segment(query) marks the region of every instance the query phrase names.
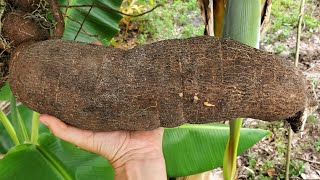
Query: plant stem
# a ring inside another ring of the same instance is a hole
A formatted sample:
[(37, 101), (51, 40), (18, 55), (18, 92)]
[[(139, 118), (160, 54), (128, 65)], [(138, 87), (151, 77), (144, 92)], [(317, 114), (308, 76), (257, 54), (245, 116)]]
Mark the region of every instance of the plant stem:
[[(230, 38), (255, 48), (259, 48), (260, 33), (260, 29), (261, 11), (260, 12), (261, 0), (240, 0), (242, 1), (234, 0), (228, 0), (226, 8), (224, 15), (223, 26), (223, 38)], [(230, 133), (224, 156), (223, 167), (223, 175), (226, 180), (234, 180), (236, 176), (236, 162), (237, 152), (242, 122), (242, 118), (239, 118), (230, 122)]]
[(9, 120), (6, 116), (4, 112), (1, 109), (0, 112), (0, 120), (4, 126), (11, 138), (15, 144), (15, 145), (19, 145), (20, 143), (17, 135), (14, 128), (13, 127)]
[(288, 142), (287, 146), (286, 159), (286, 170), (285, 172), (286, 176), (286, 180), (289, 180), (290, 170), (290, 165), (291, 151), (292, 135), (292, 130), (289, 123), (288, 124), (287, 128), (288, 130)]
[(222, 38), (230, 38), (237, 41), (255, 48), (259, 49), (260, 33), (261, 10), (260, 12), (261, 0), (228, 0), (224, 16), (223, 25), (223, 29)]
[(236, 161), (238, 146), (239, 142), (240, 132), (242, 124), (243, 119), (242, 118), (238, 118), (230, 122), (230, 133), (224, 156), (223, 169), (223, 173), (224, 179), (230, 180), (234, 180), (236, 176)]
[(54, 34), (54, 38), (58, 39), (62, 38), (64, 32), (65, 26), (63, 17), (57, 2), (56, 0), (48, 0), (49, 4), (50, 4), (54, 20), (55, 20), (56, 26), (55, 24)]
[(310, 162), (308, 163), (320, 165), (320, 162), (316, 161), (314, 161), (302, 158), (296, 158), (302, 160), (303, 161)]
[(74, 42), (76, 40), (78, 36), (81, 31), (81, 29), (82, 29), (85, 22), (91, 11), (94, 4), (94, 2), (91, 7), (83, 20), (83, 22), (81, 24), (79, 29), (76, 34), (74, 38)]
[(13, 125), (17, 130), (17, 134), (20, 141), (20, 143), (27, 142), (31, 141), (30, 140), (24, 122), (19, 114), (18, 110), (16, 106), (16, 100), (14, 96), (14, 95), (11, 94), (10, 105), (11, 114)]
[(301, 32), (301, 28), (304, 12), (304, 10), (305, 0), (301, 0), (301, 3), (299, 17), (297, 31), (296, 47), (295, 62), (295, 64), (298, 68), (299, 58), (299, 54), (300, 40)]
[[(295, 62), (295, 66), (298, 67), (299, 59), (299, 49), (300, 45), (301, 27), (303, 18), (304, 10), (305, 0), (301, 0), (300, 11), (298, 23), (297, 33), (296, 44), (296, 49)], [(286, 173), (285, 171), (286, 176), (286, 180), (289, 180), (290, 176), (289, 178), (290, 165), (291, 151), (292, 133), (292, 130), (289, 124), (288, 125), (288, 142), (287, 146), (286, 161)]]
[(36, 144), (37, 144), (38, 137), (39, 133), (39, 116), (40, 114), (34, 111), (33, 113), (32, 122), (31, 137), (31, 143)]

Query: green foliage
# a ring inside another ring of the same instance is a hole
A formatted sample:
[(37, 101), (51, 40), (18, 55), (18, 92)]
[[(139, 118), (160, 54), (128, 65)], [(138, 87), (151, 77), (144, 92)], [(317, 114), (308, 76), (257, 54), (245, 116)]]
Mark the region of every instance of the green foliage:
[(304, 162), (303, 162), (299, 160), (295, 160), (291, 161), (289, 166), (290, 170), (290, 175), (298, 176), (305, 172)]
[(109, 163), (105, 159), (94, 154), (80, 149), (71, 144), (65, 142), (56, 138), (52, 135), (48, 134), (42, 134), (38, 142), (40, 145), (24, 144), (17, 146), (10, 150), (4, 158), (0, 160), (0, 169), (1, 179), (9, 179), (15, 176), (15, 179), (28, 180), (40, 179), (53, 180), (62, 179), (67, 180), (76, 179), (80, 180), (95, 179), (113, 179), (113, 169)]
[[(86, 42), (90, 43), (95, 41), (99, 41), (105, 45), (108, 45), (110, 41), (120, 30), (118, 24), (122, 17), (121, 15), (111, 10), (107, 11), (103, 9), (97, 8), (92, 8), (90, 11), (90, 7), (83, 7), (79, 8), (75, 7), (73, 8), (69, 8), (66, 12), (65, 8), (62, 8), (62, 12), (64, 12), (66, 16), (65, 20), (65, 30), (64, 34), (63, 39), (72, 40), (76, 39), (77, 41)], [(69, 5), (103, 5), (108, 6), (114, 9), (119, 9), (122, 2), (122, 0), (73, 0), (69, 1)], [(58, 0), (59, 4), (67, 5), (68, 0)], [(83, 23), (82, 29), (78, 35), (77, 34), (81, 26)]]
[(6, 86), (3, 86), (0, 90), (0, 102), (2, 101), (9, 100), (10, 98), (10, 89), (8, 81), (5, 85)]
[[(282, 29), (283, 27), (284, 26), (288, 28), (295, 29), (298, 21), (300, 2), (301, 1), (284, 0), (280, 0), (276, 1), (273, 1), (271, 14), (275, 17), (273, 25), (272, 30), (275, 31), (278, 29)], [(318, 20), (314, 17), (312, 17), (312, 12), (310, 11), (305, 11), (304, 15), (304, 19), (305, 27), (306, 28), (310, 30), (316, 28), (320, 25), (320, 21)], [(306, 2), (307, 6), (308, 4), (308, 0)]]
[(316, 114), (312, 114), (308, 116), (307, 119), (307, 123), (314, 124), (318, 124), (320, 122), (319, 118)]
[(10, 102), (10, 103), (11, 121), (13, 126), (16, 131), (16, 134), (21, 144), (22, 143), (28, 143), (30, 142), (29, 135), (26, 128), (25, 123), (25, 121), (23, 121), (16, 105), (16, 100), (15, 96), (11, 95)]
[(248, 157), (249, 162), (249, 166), (251, 169), (255, 169), (256, 164), (257, 162), (255, 158), (256, 158), (256, 155), (254, 154), (250, 154)]
[[(126, 14), (134, 15), (139, 14), (146, 11), (154, 6), (154, 1), (152, 0), (148, 1), (142, 0), (123, 0), (122, 5), (121, 3), (120, 11)], [(121, 22), (127, 26), (129, 26), (129, 24), (137, 17), (128, 16), (124, 16), (121, 21)], [(127, 30), (127, 27), (126, 28)]]
[[(42, 133), (38, 141), (38, 145), (24, 144), (13, 147), (0, 162), (0, 175), (5, 179), (14, 175), (19, 179), (37, 179), (45, 174), (47, 179), (112, 179), (113, 175), (113, 171), (111, 166), (106, 160), (99, 156), (80, 149), (71, 144), (58, 139), (52, 135), (47, 133)], [(223, 160), (223, 154), (229, 133), (229, 127), (216, 124), (208, 124), (206, 125), (185, 125), (178, 128), (169, 128), (165, 130), (163, 145), (164, 155), (166, 159), (167, 170), (169, 176), (177, 176), (188, 175), (212, 169), (221, 165)], [(238, 154), (243, 152), (258, 141), (269, 132), (256, 129), (241, 129), (240, 144)], [(35, 170), (40, 166), (42, 170)]]
[[(7, 153), (10, 149), (14, 147), (14, 144), (11, 137), (10, 137), (8, 133), (4, 127), (2, 123), (0, 123), (0, 153), (3, 154)], [(27, 107), (23, 105), (20, 105), (16, 108), (18, 108), (18, 112), (19, 112), (22, 118), (26, 125), (27, 132), (31, 132), (31, 124), (33, 111), (31, 110)], [(38, 130), (40, 134), (43, 133), (47, 133), (49, 132), (48, 128), (41, 123)], [(7, 116), (10, 122), (12, 122), (11, 112)]]
[(288, 49), (288, 47), (286, 45), (282, 44), (275, 44), (277, 45), (273, 47), (274, 52), (276, 53), (280, 53), (284, 51), (287, 51)]
[(179, 0), (168, 3), (167, 4), (167, 0), (159, 0), (156, 4), (164, 4), (164, 6), (142, 17), (134, 19), (134, 21), (139, 24), (139, 31), (138, 40), (140, 44), (146, 43), (147, 39), (151, 39), (155, 41), (167, 39), (184, 38), (203, 35), (204, 31), (204, 26), (202, 22), (203, 21), (199, 21), (200, 10), (197, 5), (196, 0), (192, 0), (188, 1)]
[[(168, 176), (173, 177), (184, 176), (202, 172), (219, 167), (223, 164), (224, 151), (229, 137), (229, 128), (227, 125), (215, 124), (209, 124), (197, 125), (187, 124), (177, 128), (166, 128), (163, 139), (163, 152), (166, 160), (167, 172)], [(240, 137), (238, 151), (238, 155), (245, 151), (269, 133), (268, 131), (257, 129), (252, 129), (242, 128), (240, 131)]]
[(272, 178), (271, 177), (260, 175), (262, 176), (258, 176), (257, 179), (262, 180), (271, 180)]
[(284, 156), (286, 152), (286, 148), (287, 150), (285, 143), (284, 144), (285, 140), (286, 139), (278, 139), (274, 140), (276, 141), (276, 150), (279, 155), (283, 157), (284, 157)]
[(269, 160), (267, 160), (263, 162), (262, 167), (261, 167), (263, 172), (266, 172), (270, 169), (274, 167), (274, 162)]
[[(289, 37), (293, 35), (292, 33), (296, 30), (297, 26), (299, 13), (300, 1), (284, 0), (278, 0), (272, 2), (272, 8), (271, 13), (272, 17), (270, 21), (272, 25), (270, 29), (270, 34), (268, 38), (268, 36), (263, 40), (268, 43), (273, 42), (277, 40), (284, 40)], [(314, 32), (320, 25), (320, 20), (313, 16), (313, 12), (307, 9), (314, 9), (313, 5), (307, 0), (304, 14), (303, 23), (303, 27), (305, 31)]]

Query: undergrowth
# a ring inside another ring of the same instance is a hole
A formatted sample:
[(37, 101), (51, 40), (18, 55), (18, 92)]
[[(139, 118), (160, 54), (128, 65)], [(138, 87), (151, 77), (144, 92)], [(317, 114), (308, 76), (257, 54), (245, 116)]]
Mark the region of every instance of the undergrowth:
[[(271, 19), (271, 26), (269, 30), (268, 29), (268, 34), (263, 40), (265, 43), (270, 44), (275, 41), (281, 41), (286, 39), (291, 36), (295, 36), (298, 22), (299, 9), (300, 5), (300, 0), (278, 0), (272, 2)], [(305, 35), (309, 35), (315, 32), (320, 25), (320, 20), (316, 17), (320, 15), (319, 7), (315, 6), (313, 0), (306, 0), (304, 15), (303, 20), (303, 32), (305, 32)]]
[(143, 44), (166, 39), (185, 38), (196, 36), (201, 36), (204, 32), (204, 26), (200, 14), (200, 9), (198, 8), (196, 0), (174, 0), (176, 1), (160, 0), (155, 2), (151, 2), (147, 0), (137, 0), (134, 7), (140, 7), (140, 9), (135, 12), (147, 9), (151, 9), (154, 5), (159, 4), (163, 5), (152, 12), (145, 15), (141, 17), (134, 18), (130, 18), (130, 23), (137, 25), (132, 28), (127, 28), (127, 32), (131, 29), (136, 29), (137, 33), (137, 44)]

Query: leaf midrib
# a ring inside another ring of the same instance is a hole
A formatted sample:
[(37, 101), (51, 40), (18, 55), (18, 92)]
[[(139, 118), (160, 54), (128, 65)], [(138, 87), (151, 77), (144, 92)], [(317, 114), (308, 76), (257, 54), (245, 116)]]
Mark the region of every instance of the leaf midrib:
[(53, 156), (44, 148), (38, 145), (36, 147), (37, 149), (46, 160), (50, 162), (48, 163), (62, 176), (64, 180), (70, 180), (74, 179), (72, 177), (67, 171), (63, 165), (57, 158)]

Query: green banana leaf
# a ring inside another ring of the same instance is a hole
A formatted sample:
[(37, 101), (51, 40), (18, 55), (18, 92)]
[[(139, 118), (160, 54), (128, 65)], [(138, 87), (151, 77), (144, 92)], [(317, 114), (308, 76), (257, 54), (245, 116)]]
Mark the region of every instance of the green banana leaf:
[(11, 138), (6, 130), (2, 124), (0, 122), (0, 154), (6, 154), (9, 150), (11, 148), (15, 145), (14, 144)]
[[(21, 104), (21, 105), (18, 106), (18, 110), (21, 116), (25, 122), (26, 126), (28, 132), (31, 132), (31, 126), (33, 111), (26, 106)], [(40, 122), (39, 131), (40, 135), (42, 133), (48, 133), (49, 131), (50, 130), (46, 126), (41, 123)], [(11, 113), (9, 113), (7, 117), (8, 117), (10, 121), (11, 119)]]
[[(14, 148), (14, 144), (7, 131), (6, 131), (4, 127), (0, 122), (0, 153), (3, 154), (7, 153), (13, 146)], [(31, 124), (33, 111), (24, 105), (22, 105), (22, 104), (18, 106), (18, 110), (21, 116), (25, 122), (28, 132), (31, 132)], [(41, 123), (40, 124), (39, 129), (39, 133), (48, 133), (49, 131), (49, 130), (46, 126)], [(11, 121), (12, 117), (10, 112), (7, 116), (10, 121)]]
[[(4, 158), (0, 162), (0, 179), (7, 179), (14, 177), (19, 180), (22, 179), (27, 180), (40, 179), (44, 177), (49, 180), (54, 179), (113, 179), (114, 174), (111, 166), (105, 159), (94, 154), (80, 149), (69, 143), (63, 141), (47, 133), (43, 133), (38, 141), (39, 145), (24, 144), (12, 148)], [(166, 128), (164, 133), (163, 150), (166, 161), (167, 171), (168, 176), (173, 177), (189, 175), (209, 170), (218, 167), (222, 165), (225, 146), (229, 135), (229, 127), (217, 124), (208, 124), (204, 125), (184, 125), (178, 128)], [(248, 129), (242, 128), (241, 133), (238, 154), (243, 152), (269, 133), (268, 131), (255, 129)]]
[(6, 86), (3, 86), (0, 90), (0, 102), (3, 101), (9, 100), (10, 98), (10, 89), (8, 81), (5, 85)]
[[(174, 177), (185, 176), (200, 173), (222, 166), (224, 154), (229, 135), (229, 125), (213, 124), (203, 124), (201, 125), (189, 124), (177, 128), (171, 128), (165, 129), (163, 140), (163, 151), (165, 158), (168, 177)], [(244, 152), (267, 135), (270, 134), (269, 131), (258, 129), (254, 129), (242, 128), (240, 132), (240, 138), (238, 150), (238, 155)]]
[[(5, 129), (2, 123), (0, 123), (0, 154), (5, 154), (14, 144), (9, 135)], [(8, 82), (0, 89), (0, 104), (2, 101), (6, 101), (10, 99), (10, 90)]]
[(19, 145), (11, 149), (5, 157), (0, 160), (0, 179), (5, 180), (14, 178), (18, 180), (33, 180), (37, 179), (56, 180), (74, 180), (72, 179), (83, 180), (91, 179), (100, 180), (113, 179), (114, 176), (112, 167), (105, 159), (95, 154), (82, 150), (71, 144), (54, 137), (53, 135), (45, 133), (41, 135), (38, 141), (39, 145), (25, 144)]
[[(69, 6), (78, 5), (89, 5), (89, 7), (72, 7), (67, 9), (62, 7), (61, 10), (64, 14), (66, 18), (64, 19), (65, 23), (65, 30), (64, 34), (63, 39), (70, 40), (75, 40), (88, 43), (98, 41), (105, 45), (108, 45), (110, 41), (120, 30), (118, 26), (120, 19), (121, 21), (122, 16), (111, 9), (109, 10), (94, 7), (91, 9), (90, 5), (98, 5), (107, 6), (117, 10), (119, 9), (122, 2), (122, 0), (69, 0)], [(59, 5), (67, 5), (67, 0), (59, 0)], [(82, 23), (83, 23), (81, 31), (79, 31)], [(81, 32), (77, 35), (78, 31)]]

